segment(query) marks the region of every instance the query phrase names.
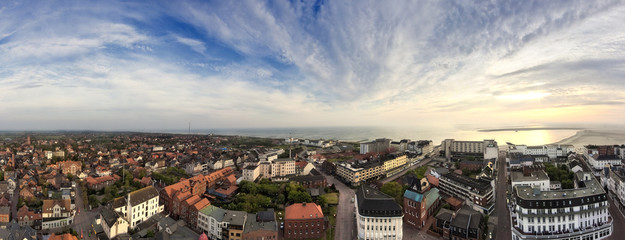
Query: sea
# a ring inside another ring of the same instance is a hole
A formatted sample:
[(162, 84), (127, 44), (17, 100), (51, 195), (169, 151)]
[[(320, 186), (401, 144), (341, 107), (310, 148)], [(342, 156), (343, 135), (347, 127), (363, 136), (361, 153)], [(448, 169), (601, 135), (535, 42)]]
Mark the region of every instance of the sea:
[(462, 128), (439, 129), (435, 128), (386, 127), (295, 127), (293, 128), (227, 128), (205, 129), (192, 129), (191, 131), (175, 130), (167, 130), (162, 132), (175, 133), (208, 134), (223, 135), (234, 135), (281, 139), (290, 138), (317, 140), (318, 139), (347, 141), (352, 142), (360, 142), (372, 140), (379, 138), (388, 138), (394, 140), (410, 139), (411, 140), (432, 140), (436, 146), (445, 139), (467, 140), (474, 141), (488, 139), (493, 139), (497, 141), (499, 145), (503, 145), (507, 142), (515, 144), (540, 145), (554, 143), (566, 138), (576, 135), (577, 129), (533, 129), (529, 128), (509, 129), (496, 129), (493, 131), (480, 131), (480, 129)]

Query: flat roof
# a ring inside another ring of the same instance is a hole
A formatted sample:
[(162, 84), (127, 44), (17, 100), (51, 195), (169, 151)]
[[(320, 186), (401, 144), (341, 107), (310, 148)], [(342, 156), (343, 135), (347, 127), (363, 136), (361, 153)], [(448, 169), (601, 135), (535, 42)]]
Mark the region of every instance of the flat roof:
[(543, 171), (533, 171), (530, 176), (526, 176), (521, 172), (517, 171), (513, 171), (509, 174), (511, 174), (511, 181), (514, 182), (538, 181), (540, 181), (549, 180), (549, 178), (545, 172)]

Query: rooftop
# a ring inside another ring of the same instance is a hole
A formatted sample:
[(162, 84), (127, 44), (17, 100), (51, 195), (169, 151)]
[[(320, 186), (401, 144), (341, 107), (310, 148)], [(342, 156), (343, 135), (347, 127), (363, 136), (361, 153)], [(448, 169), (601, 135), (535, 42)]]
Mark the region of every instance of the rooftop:
[(513, 171), (509, 174), (511, 174), (511, 181), (514, 182), (536, 181), (550, 180), (549, 179), (549, 178), (545, 172), (543, 171), (533, 171), (530, 176), (526, 176), (521, 172), (517, 171)]
[(598, 182), (595, 179), (582, 181), (586, 187), (582, 188), (572, 189), (568, 189), (545, 191), (540, 191), (540, 189), (534, 189), (529, 186), (517, 186), (516, 191), (518, 197), (524, 200), (555, 200), (586, 197), (595, 196), (605, 194), (605, 192)]
[(488, 181), (481, 179), (475, 179), (462, 175), (451, 172), (453, 173), (443, 174), (442, 177), (444, 177), (448, 179), (466, 186), (469, 187), (476, 189), (481, 192), (488, 191), (486, 190), (492, 189), (491, 183)]
[(151, 186), (150, 186), (143, 188), (130, 193), (129, 192), (128, 198), (131, 206), (135, 206), (150, 199), (154, 198), (159, 196), (159, 194), (155, 187)]
[(356, 192), (357, 203), (357, 207), (360, 215), (364, 216), (377, 217), (399, 217), (403, 216), (401, 208), (395, 201), (393, 198), (381, 192), (366, 185), (362, 185)]
[(324, 217), (322, 210), (320, 206), (314, 203), (296, 203), (286, 207), (285, 212), (285, 220), (291, 220), (312, 219), (316, 219)]

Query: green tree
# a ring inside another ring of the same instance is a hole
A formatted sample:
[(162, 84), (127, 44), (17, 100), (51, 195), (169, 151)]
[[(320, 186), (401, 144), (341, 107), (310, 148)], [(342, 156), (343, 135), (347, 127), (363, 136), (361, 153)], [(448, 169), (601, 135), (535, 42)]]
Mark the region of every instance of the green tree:
[(289, 192), (288, 197), (289, 202), (294, 203), (299, 203), (312, 202), (312, 198), (307, 192), (303, 191), (298, 191), (294, 190)]
[(403, 194), (403, 186), (396, 182), (392, 181), (392, 182), (385, 183), (381, 188), (380, 190), (384, 193), (394, 198), (395, 198), (398, 203), (401, 203), (401, 198)]

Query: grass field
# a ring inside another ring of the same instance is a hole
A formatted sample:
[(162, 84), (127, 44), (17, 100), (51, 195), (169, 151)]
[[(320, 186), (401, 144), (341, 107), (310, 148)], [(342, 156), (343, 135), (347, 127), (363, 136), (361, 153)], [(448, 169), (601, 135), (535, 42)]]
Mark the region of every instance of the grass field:
[(339, 204), (338, 203), (338, 199), (339, 199), (338, 193), (328, 193), (323, 195), (326, 199), (328, 204), (335, 205)]

